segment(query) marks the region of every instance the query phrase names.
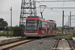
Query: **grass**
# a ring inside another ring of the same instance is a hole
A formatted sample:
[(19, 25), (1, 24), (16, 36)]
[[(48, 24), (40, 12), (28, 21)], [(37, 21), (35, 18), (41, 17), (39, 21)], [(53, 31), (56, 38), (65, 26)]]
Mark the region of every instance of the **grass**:
[(66, 37), (64, 38), (67, 39), (72, 39), (73, 35), (74, 34), (71, 34)]
[(69, 39), (72, 39), (73, 35), (74, 34), (64, 32), (64, 34), (62, 34), (62, 32), (56, 34), (59, 35), (69, 35), (65, 37), (65, 36), (61, 38)]
[(61, 31), (60, 33), (57, 33), (57, 35), (62, 35)]
[(71, 33), (66, 33), (62, 34), (62, 32), (56, 34), (59, 35), (66, 35)]
[(7, 32), (8, 32), (9, 37), (11, 35), (11, 31), (3, 31), (5, 32), (0, 33), (0, 36), (7, 36)]

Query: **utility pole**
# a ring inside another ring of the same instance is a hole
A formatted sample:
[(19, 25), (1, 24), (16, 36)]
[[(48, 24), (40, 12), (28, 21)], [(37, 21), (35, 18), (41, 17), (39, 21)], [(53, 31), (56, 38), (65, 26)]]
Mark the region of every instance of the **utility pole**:
[(63, 9), (62, 16), (62, 33), (63, 35), (64, 27), (64, 11)]
[(71, 10), (70, 12), (70, 30), (71, 28)]
[(11, 35), (12, 33), (12, 6), (10, 10), (11, 12), (11, 21), (10, 25), (11, 29)]
[(68, 33), (69, 31), (70, 19), (69, 21), (70, 17), (68, 15)]

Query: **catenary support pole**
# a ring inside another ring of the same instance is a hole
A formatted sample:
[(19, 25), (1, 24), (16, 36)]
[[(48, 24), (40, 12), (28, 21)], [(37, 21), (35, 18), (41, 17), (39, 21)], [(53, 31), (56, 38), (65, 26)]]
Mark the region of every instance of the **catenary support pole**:
[(64, 27), (64, 11), (63, 9), (62, 16), (62, 33), (63, 35)]
[(11, 25), (10, 23), (11, 29), (11, 35), (12, 33), (12, 6), (10, 10), (11, 12)]
[(71, 28), (71, 10), (70, 12), (70, 30)]

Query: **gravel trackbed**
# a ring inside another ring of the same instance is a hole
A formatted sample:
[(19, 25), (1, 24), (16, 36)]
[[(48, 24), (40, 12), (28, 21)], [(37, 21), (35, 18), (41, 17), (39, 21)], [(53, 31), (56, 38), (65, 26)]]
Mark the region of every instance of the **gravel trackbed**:
[(43, 38), (29, 43), (25, 44), (22, 45), (14, 48), (11, 50), (51, 50), (56, 41), (57, 40), (52, 37), (47, 37), (49, 38)]

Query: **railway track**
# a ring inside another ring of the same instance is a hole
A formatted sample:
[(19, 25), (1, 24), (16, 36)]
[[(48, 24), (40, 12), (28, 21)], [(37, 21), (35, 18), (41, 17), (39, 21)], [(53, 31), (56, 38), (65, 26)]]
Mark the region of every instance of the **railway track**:
[(1, 45), (0, 46), (0, 50), (9, 50), (15, 47), (17, 47), (24, 44), (37, 40), (38, 39), (23, 39), (25, 40), (21, 40), (9, 43)]
[[(52, 49), (53, 50), (68, 50), (66, 49), (70, 50), (74, 50), (74, 48), (71, 42), (69, 41), (71, 40), (67, 40), (63, 41), (58, 39), (57, 40)], [(63, 43), (62, 44), (62, 42), (63, 42)], [(60, 43), (61, 43), (61, 44), (60, 45)], [(63, 45), (64, 44), (66, 45)]]
[[(21, 40), (15, 41), (13, 42), (0, 45), (0, 50), (9, 50), (13, 48), (17, 47), (24, 44), (37, 40), (38, 39), (23, 39)], [(58, 39), (53, 47), (53, 50), (57, 48), (60, 41), (59, 39)], [(70, 47), (73, 48), (72, 44), (68, 41), (70, 40), (67, 40), (69, 44)], [(45, 38), (47, 38), (46, 36)], [(44, 38), (43, 37), (43, 39), (44, 39)], [(72, 50), (73, 50), (73, 49), (72, 48)]]
[(72, 50), (74, 50), (74, 48), (72, 44), (68, 39), (67, 41), (71, 49)]

